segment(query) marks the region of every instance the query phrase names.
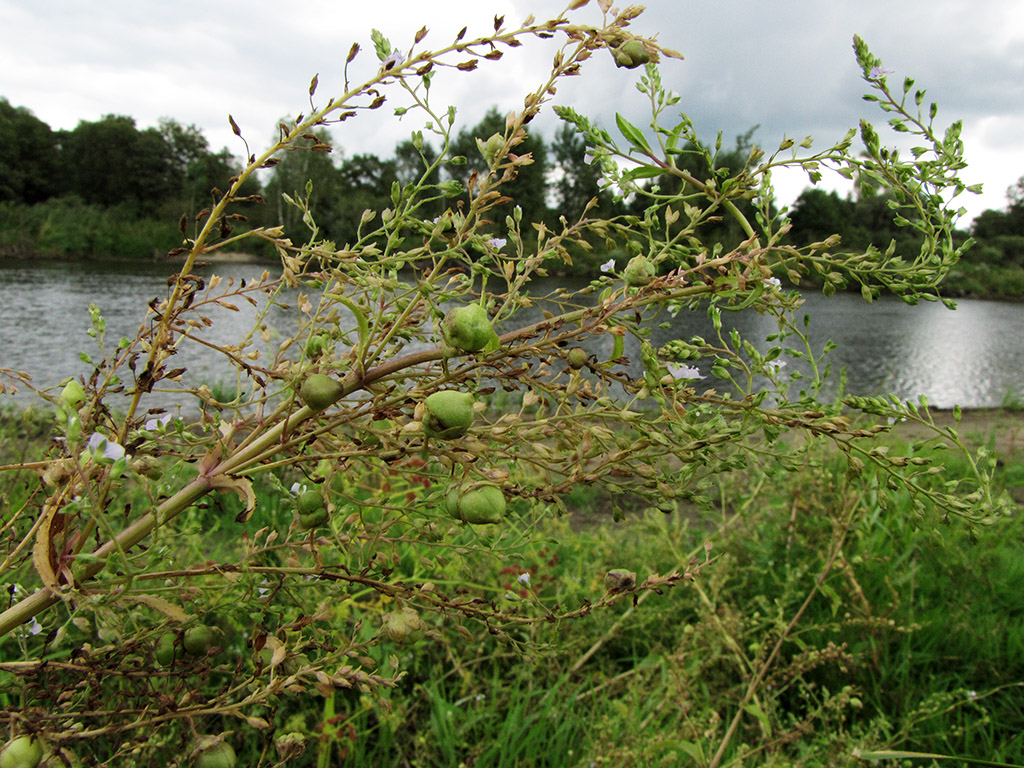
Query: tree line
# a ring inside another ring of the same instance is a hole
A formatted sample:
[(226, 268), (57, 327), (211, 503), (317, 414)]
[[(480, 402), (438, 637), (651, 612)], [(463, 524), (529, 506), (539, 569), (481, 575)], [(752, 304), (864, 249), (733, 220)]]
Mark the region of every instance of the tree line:
[[(155, 127), (139, 128), (132, 117), (111, 114), (95, 121), (82, 121), (72, 130), (54, 130), (30, 111), (0, 98), (0, 254), (33, 251), (64, 256), (115, 255), (154, 255), (180, 245), (181, 234), (175, 226), (183, 214), (190, 220), (210, 204), (212, 192), (225, 187), (240, 166), (227, 148), (214, 152), (199, 128), (165, 118)], [(504, 116), (492, 107), (478, 123), (453, 135), (448, 155), (459, 160), (436, 165), (439, 150), (426, 142), (408, 139), (397, 144), (391, 157), (340, 151), (293, 151), (245, 193), (262, 195), (268, 203), (249, 212), (251, 225), (283, 225), (296, 242), (308, 236), (299, 210), (284, 203), (284, 195), (304, 196), (309, 180), (309, 202), (322, 236), (339, 243), (354, 242), (363, 210), (381, 210), (390, 204), (392, 185), (416, 182), (431, 168), (427, 183), (457, 182), (464, 190), (473, 174), (487, 169), (477, 141), (504, 131)], [(564, 125), (548, 140), (534, 131), (515, 151), (532, 159), (501, 191), (512, 200), (494, 216), (499, 230), (505, 214), (520, 206), (525, 220), (556, 226), (560, 216), (574, 221), (596, 197), (599, 217), (641, 213), (647, 201), (631, 198), (617, 199), (602, 189), (600, 169), (589, 160), (583, 138), (568, 125)], [(914, 233), (895, 225), (887, 196), (865, 185), (849, 196), (807, 188), (791, 206), (792, 238), (799, 245), (840, 234), (844, 248), (861, 249), (871, 242), (883, 248), (895, 240), (898, 253), (915, 254), (922, 244)], [(962, 235), (977, 239), (952, 290), (963, 294), (986, 290), (975, 284), (987, 276), (1006, 289), (1006, 270), (1024, 270), (1024, 178), (1010, 191), (1007, 209), (984, 211)], [(693, 150), (678, 156), (680, 164), (696, 178), (707, 178), (716, 169), (742, 169), (752, 145), (753, 130), (737, 138), (733, 148), (713, 153)], [(743, 238), (738, 228), (725, 219), (710, 223), (709, 239), (730, 247)], [(423, 218), (439, 216), (453, 201), (440, 197), (423, 203)], [(684, 191), (678, 179), (666, 177), (643, 182), (669, 193)], [(325, 131), (308, 143), (331, 147), (332, 139)], [(597, 264), (597, 255), (582, 258), (584, 271)]]

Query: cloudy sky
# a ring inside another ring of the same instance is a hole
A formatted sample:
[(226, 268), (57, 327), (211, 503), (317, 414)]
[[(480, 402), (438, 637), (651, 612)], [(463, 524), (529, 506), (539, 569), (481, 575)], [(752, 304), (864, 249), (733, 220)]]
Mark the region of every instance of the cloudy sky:
[[(557, 15), (568, 0), (313, 0), (285, 3), (275, 0), (101, 0), (0, 0), (0, 96), (27, 108), (56, 129), (113, 113), (130, 115), (144, 128), (167, 116), (201, 128), (215, 150), (225, 145), (239, 156), (244, 151), (227, 126), (230, 112), (255, 150), (268, 143), (279, 118), (306, 110), (309, 79), (319, 72), (319, 97), (341, 92), (343, 61), (353, 40), (363, 44), (365, 65), (371, 65), (370, 28), (380, 29), (399, 48), (407, 47), (421, 25), (431, 30), (423, 46), (441, 47), (465, 24), (470, 36), (487, 34), (497, 13), (511, 26), (532, 13), (539, 19)], [(1024, 174), (1024, 1), (1011, 0), (651, 0), (633, 29), (685, 54), (685, 61), (667, 61), (662, 76), (706, 139), (722, 131), (727, 143), (758, 124), (755, 141), (771, 148), (784, 136), (813, 136), (819, 145), (839, 138), (863, 116), (884, 122), (860, 96), (866, 91), (851, 51), (852, 36), (859, 33), (893, 73), (891, 83), (912, 75), (940, 107), (939, 122), (963, 119), (969, 169), (966, 181), (985, 184), (985, 194), (962, 198), (970, 215), (1006, 204), (1005, 190)], [(508, 111), (521, 105), (523, 95), (541, 82), (554, 47), (527, 46), (467, 76), (455, 73), (435, 79), (435, 104), (446, 99), (457, 106), (460, 125), (472, 125), (492, 104)], [(556, 98), (612, 128), (616, 110), (638, 123), (645, 123), (644, 100), (632, 87), (637, 73), (615, 69), (609, 57), (593, 59), (583, 77), (565, 81)], [(382, 111), (336, 128), (335, 137), (345, 152), (390, 155), (395, 143), (422, 126), (422, 117), (411, 115), (399, 121)], [(807, 183), (796, 174), (776, 180), (780, 202), (789, 202)], [(571, 15), (581, 23), (600, 23), (597, 0)], [(537, 122), (541, 133), (552, 136), (557, 122), (551, 116)]]

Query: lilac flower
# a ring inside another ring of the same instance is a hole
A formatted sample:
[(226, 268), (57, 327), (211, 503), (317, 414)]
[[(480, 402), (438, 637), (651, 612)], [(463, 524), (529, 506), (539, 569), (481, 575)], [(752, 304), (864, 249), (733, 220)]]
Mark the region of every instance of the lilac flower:
[(668, 372), (674, 379), (693, 380), (698, 380), (704, 378), (697, 368), (685, 365), (673, 363), (667, 363)]
[(42, 625), (38, 621), (36, 617), (33, 617), (28, 625), (28, 633), (31, 635), (36, 635), (40, 634), (43, 630)]
[(107, 463), (113, 462), (125, 456), (125, 449), (120, 445), (97, 432), (91, 435), (87, 443), (88, 447), (96, 461)]
[(607, 261), (600, 266), (601, 272), (608, 273), (613, 271), (615, 267), (615, 261), (613, 257)]
[(518, 582), (527, 587), (530, 583), (530, 575), (527, 571), (518, 576)]
[(382, 68), (386, 71), (390, 70), (400, 65), (405, 61), (405, 56), (396, 50), (394, 50), (382, 61)]
[(147, 420), (144, 424), (143, 429), (147, 431), (161, 431), (173, 418), (171, 414), (165, 414), (164, 416)]
[(502, 248), (507, 244), (507, 240), (503, 238), (493, 238), (487, 241), (487, 245), (493, 248), (498, 249)]
[(872, 68), (869, 73), (868, 78), (871, 80), (882, 80), (887, 74), (892, 74), (893, 70), (884, 68), (879, 65)]

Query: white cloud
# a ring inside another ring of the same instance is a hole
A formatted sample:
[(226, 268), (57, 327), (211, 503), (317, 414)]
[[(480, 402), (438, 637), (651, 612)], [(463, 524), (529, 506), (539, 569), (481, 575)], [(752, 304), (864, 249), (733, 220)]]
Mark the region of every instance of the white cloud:
[[(357, 39), (365, 50), (355, 69), (375, 66), (368, 31), (379, 27), (401, 49), (422, 25), (431, 30), (423, 45), (440, 48), (465, 24), (471, 35), (487, 34), (497, 13), (514, 26), (532, 12), (539, 18), (560, 12), (565, 0), (447, 0), (427, 4), (408, 0), (351, 3), (322, 0), (293, 4), (256, 0), (200, 1), (116, 0), (87, 4), (74, 0), (0, 0), (0, 26), (6, 33), (0, 52), (0, 95), (29, 108), (56, 129), (111, 113), (132, 115), (144, 127), (165, 116), (200, 126), (213, 146), (243, 152), (227, 125), (231, 113), (255, 149), (269, 141), (278, 118), (308, 109), (306, 91), (311, 75), (318, 73), (322, 98), (344, 91), (343, 66), (350, 44)], [(899, 78), (908, 73), (941, 105), (940, 120), (964, 119), (971, 181), (984, 181), (987, 195), (969, 202), (971, 213), (1005, 204), (1004, 190), (1024, 172), (1024, 5), (1015, 0), (833, 0), (719, 1), (647, 0), (648, 10), (633, 26), (685, 54), (685, 62), (665, 62), (664, 78), (707, 139), (721, 129), (726, 143), (760, 123), (755, 139), (773, 147), (783, 134), (799, 138), (811, 133), (819, 144), (838, 138), (872, 108), (859, 99), (864, 90), (849, 44), (860, 33)], [(492, 105), (513, 110), (544, 74), (554, 49), (529, 45), (467, 77), (439, 73), (435, 97), (458, 104), (461, 124), (471, 125)], [(616, 69), (604, 55), (593, 60), (583, 78), (564, 81), (555, 97), (611, 126), (617, 110), (642, 123), (644, 101), (631, 85), (636, 74)], [(346, 123), (336, 133), (346, 151), (385, 154), (423, 120), (411, 115), (396, 123), (382, 109), (375, 117)], [(799, 192), (803, 181), (796, 173), (777, 180), (781, 197)], [(575, 17), (596, 24), (600, 15), (594, 0)], [(551, 135), (556, 121), (547, 116), (537, 121), (538, 130)]]

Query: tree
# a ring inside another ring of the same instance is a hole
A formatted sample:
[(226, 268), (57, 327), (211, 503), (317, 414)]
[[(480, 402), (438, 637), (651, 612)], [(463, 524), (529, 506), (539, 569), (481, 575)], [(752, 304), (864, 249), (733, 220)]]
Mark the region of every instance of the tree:
[(852, 225), (852, 204), (849, 200), (841, 198), (835, 191), (827, 192), (817, 188), (807, 188), (795, 200), (789, 215), (794, 240), (802, 245), (817, 241), (821, 241), (835, 233), (849, 233)]
[(294, 239), (303, 240), (309, 235), (302, 221), (303, 216), (299, 209), (287, 204), (284, 195), (297, 199), (307, 200), (317, 215), (317, 221), (326, 233), (333, 233), (338, 229), (339, 219), (338, 206), (341, 199), (341, 184), (338, 169), (334, 162), (332, 146), (333, 140), (327, 130), (319, 129), (310, 134), (316, 138), (307, 138), (296, 141), (289, 151), (282, 154), (266, 185), (266, 196), (269, 204), (276, 213), (276, 219)]
[[(511, 179), (501, 184), (501, 195), (508, 197), (510, 201), (493, 209), (491, 219), (500, 222), (518, 205), (523, 211), (523, 218), (533, 221), (543, 221), (549, 218), (547, 177), (548, 173), (547, 149), (542, 137), (527, 131), (523, 141), (510, 149), (510, 153), (520, 157), (529, 156), (531, 162), (517, 166)], [(465, 165), (447, 165), (449, 176), (467, 187), (473, 174), (481, 174), (487, 171), (488, 163), (482, 154), (477, 141), (486, 142), (492, 135), (505, 135), (506, 119), (492, 106), (481, 120), (473, 128), (461, 130), (451, 144), (450, 155), (466, 157)]]
[(34, 116), (31, 111), (23, 107), (13, 107), (5, 98), (0, 98), (0, 200), (33, 204), (45, 200), (59, 192), (57, 173), (58, 166), (57, 139), (48, 125)]
[(97, 122), (82, 121), (71, 131), (64, 131), (59, 134), (62, 179), (65, 190), (82, 198), (85, 202), (105, 206), (126, 204), (144, 213), (150, 213), (176, 191), (174, 158), (160, 130), (151, 128), (139, 132), (132, 117), (108, 115)]
[(554, 161), (552, 169), (554, 178), (553, 191), (554, 213), (571, 221), (578, 219), (591, 199), (597, 198), (598, 204), (591, 215), (599, 217), (607, 217), (613, 213), (615, 206), (612, 195), (601, 189), (602, 174), (600, 168), (588, 159), (586, 142), (582, 136), (568, 124), (562, 124), (549, 148)]
[(158, 130), (166, 145), (170, 186), (174, 189), (174, 205), (182, 204), (187, 215), (192, 218), (199, 210), (211, 204), (213, 190), (227, 188), (230, 179), (239, 169), (235, 160), (226, 148), (217, 153), (211, 151), (207, 140), (196, 125), (184, 126), (169, 117), (160, 121)]

